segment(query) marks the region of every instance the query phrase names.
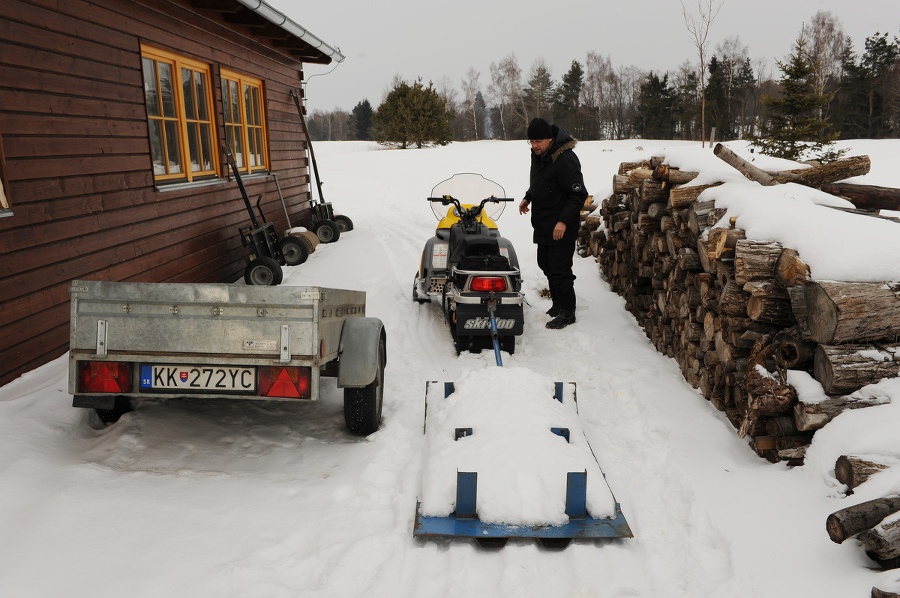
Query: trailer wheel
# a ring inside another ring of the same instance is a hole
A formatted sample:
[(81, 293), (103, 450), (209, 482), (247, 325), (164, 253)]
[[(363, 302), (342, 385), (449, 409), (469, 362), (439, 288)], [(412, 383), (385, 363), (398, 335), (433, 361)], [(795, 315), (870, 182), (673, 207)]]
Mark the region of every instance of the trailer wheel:
[(382, 420), (384, 376), (384, 370), (386, 359), (386, 345), (385, 336), (380, 336), (377, 354), (378, 360), (375, 381), (364, 387), (349, 387), (344, 389), (344, 410), (346, 426), (352, 434), (366, 436), (378, 430)]
[(333, 219), (338, 228), (341, 233), (347, 232), (353, 230), (354, 226), (352, 221), (349, 217), (342, 215), (335, 215)]
[(340, 234), (340, 230), (335, 222), (325, 218), (317, 223), (314, 228), (314, 232), (322, 243), (332, 243), (338, 241)]
[(306, 242), (297, 237), (290, 235), (281, 240), (280, 245), (285, 261), (286, 265), (293, 266), (301, 264), (305, 262), (309, 255), (309, 248)]
[(130, 401), (127, 397), (120, 396), (116, 396), (114, 405), (112, 409), (96, 409), (94, 410), (100, 420), (106, 424), (116, 423), (120, 418), (124, 414), (132, 411), (132, 407)]
[(267, 286), (276, 286), (282, 282), (283, 278), (283, 272), (277, 261), (272, 258), (266, 257), (258, 257), (249, 263), (244, 272), (244, 277), (246, 285)]

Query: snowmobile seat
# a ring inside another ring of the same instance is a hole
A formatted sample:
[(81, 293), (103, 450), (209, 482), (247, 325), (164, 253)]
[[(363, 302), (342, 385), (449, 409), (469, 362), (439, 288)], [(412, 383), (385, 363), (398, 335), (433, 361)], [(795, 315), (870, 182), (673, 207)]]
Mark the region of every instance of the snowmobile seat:
[(449, 262), (454, 263), (459, 263), (465, 256), (486, 255), (498, 255), (500, 254), (498, 241), (494, 238), (486, 235), (471, 235), (460, 237), (454, 245), (451, 233), (451, 240), (450, 245), (453, 247)]

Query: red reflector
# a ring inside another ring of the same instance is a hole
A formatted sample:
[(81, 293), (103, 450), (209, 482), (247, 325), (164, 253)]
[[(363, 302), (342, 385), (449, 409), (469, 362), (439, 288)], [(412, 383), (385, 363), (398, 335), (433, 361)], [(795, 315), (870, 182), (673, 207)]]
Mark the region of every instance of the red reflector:
[(131, 364), (126, 362), (78, 361), (79, 380), (77, 392), (112, 393), (126, 393), (131, 391)]
[(266, 397), (295, 398), (305, 399), (310, 397), (310, 369), (306, 367), (259, 367), (259, 394)]
[(471, 288), (472, 291), (489, 292), (493, 291), (500, 292), (507, 290), (505, 278), (500, 277), (476, 277), (472, 279)]

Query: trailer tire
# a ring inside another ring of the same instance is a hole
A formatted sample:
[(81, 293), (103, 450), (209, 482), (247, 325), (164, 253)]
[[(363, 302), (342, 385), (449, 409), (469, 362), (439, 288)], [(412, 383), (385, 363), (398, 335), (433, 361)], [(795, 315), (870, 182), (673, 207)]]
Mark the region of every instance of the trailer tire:
[(307, 259), (310, 252), (308, 244), (303, 240), (294, 236), (289, 235), (280, 241), (280, 247), (287, 266), (293, 266), (303, 264)]
[(341, 233), (344, 233), (353, 230), (354, 226), (352, 221), (349, 217), (342, 215), (335, 215), (333, 219), (338, 228)]
[(110, 424), (115, 423), (119, 420), (121, 416), (133, 410), (129, 398), (122, 396), (116, 396), (113, 408), (111, 409), (96, 409), (94, 410), (99, 419), (105, 424)]
[(384, 371), (386, 360), (386, 338), (381, 334), (379, 341), (377, 355), (378, 360), (375, 379), (365, 387), (348, 387), (344, 389), (344, 412), (346, 425), (349, 431), (355, 435), (366, 436), (378, 430), (382, 420), (384, 379)]
[(318, 221), (314, 228), (314, 232), (322, 243), (332, 243), (337, 242), (340, 236), (340, 230), (335, 222), (328, 219)]
[(244, 272), (244, 280), (247, 285), (264, 286), (276, 286), (282, 282), (283, 278), (283, 272), (277, 261), (272, 258), (266, 257), (258, 257), (249, 263)]

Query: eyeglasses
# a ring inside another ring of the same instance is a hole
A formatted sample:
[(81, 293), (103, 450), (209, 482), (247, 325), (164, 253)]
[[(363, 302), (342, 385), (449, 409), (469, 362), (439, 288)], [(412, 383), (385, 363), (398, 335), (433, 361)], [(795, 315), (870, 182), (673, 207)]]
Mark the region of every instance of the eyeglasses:
[(533, 146), (534, 145), (538, 145), (544, 141), (546, 141), (547, 140), (539, 139), (533, 139), (527, 141), (528, 144)]

